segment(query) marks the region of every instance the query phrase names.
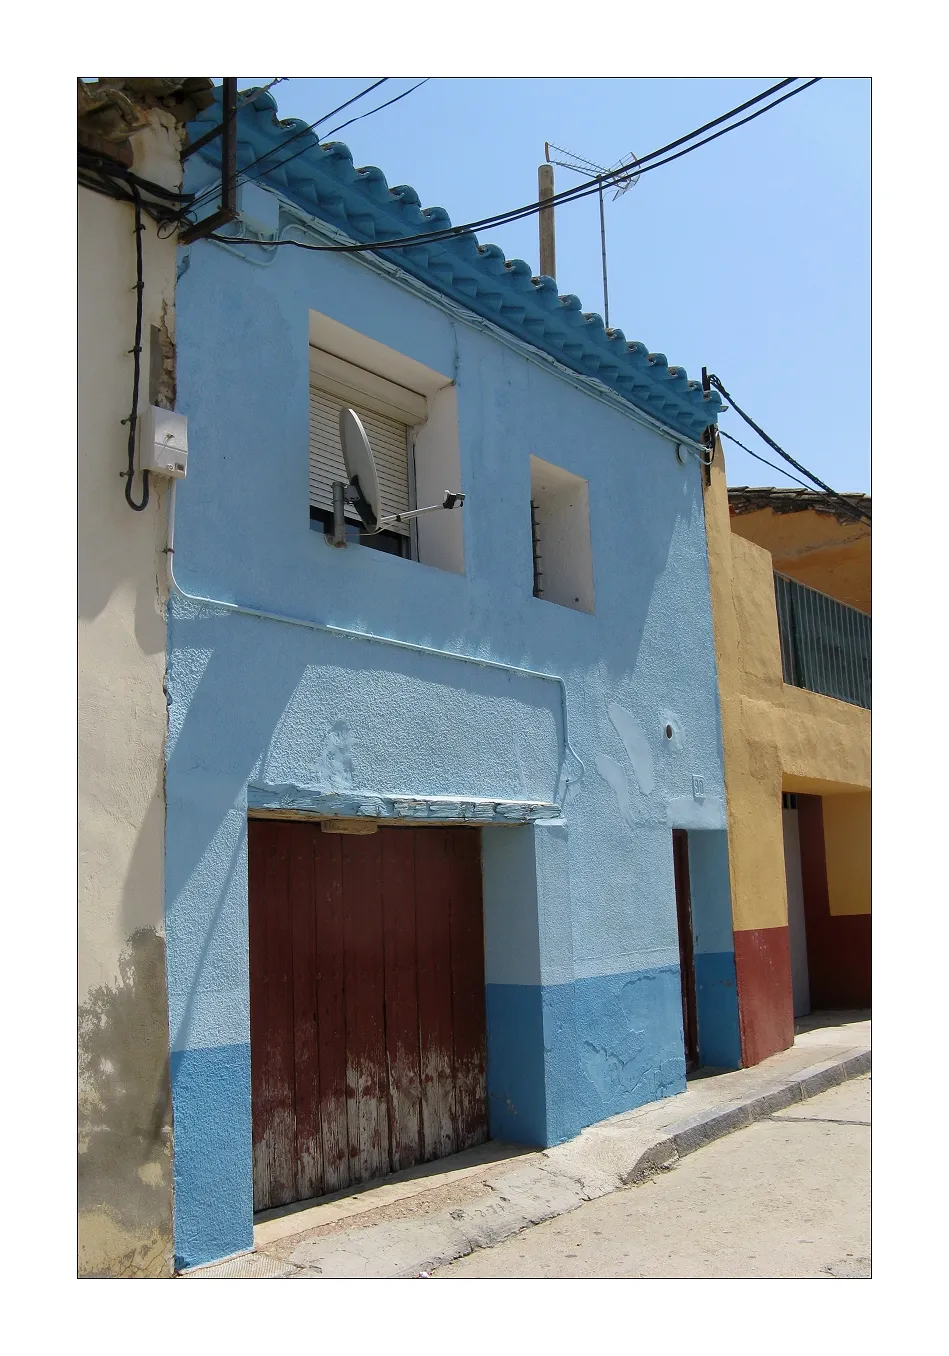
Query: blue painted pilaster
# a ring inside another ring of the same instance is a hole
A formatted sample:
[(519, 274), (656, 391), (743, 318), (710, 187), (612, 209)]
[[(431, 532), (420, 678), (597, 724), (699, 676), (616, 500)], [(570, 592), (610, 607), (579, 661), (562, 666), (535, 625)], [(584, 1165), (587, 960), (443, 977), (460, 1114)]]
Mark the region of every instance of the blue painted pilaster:
[(545, 1146), (566, 1140), (580, 1128), (576, 1103), (576, 1029), (567, 829), (561, 820), (517, 828), (487, 829), (483, 832), (483, 880), (485, 917), (489, 1119), (492, 1137), (519, 1143)]

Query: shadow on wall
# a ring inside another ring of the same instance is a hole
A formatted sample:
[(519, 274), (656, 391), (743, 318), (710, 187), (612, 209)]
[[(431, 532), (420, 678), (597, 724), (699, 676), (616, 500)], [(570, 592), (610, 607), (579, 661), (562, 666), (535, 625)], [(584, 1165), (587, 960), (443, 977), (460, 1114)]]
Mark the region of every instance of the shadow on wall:
[(134, 845), (129, 859), (122, 891), (121, 917), (115, 921), (118, 936), (131, 937), (139, 934), (141, 929), (152, 929), (162, 916), (162, 883), (164, 876), (165, 803), (164, 772), (162, 764), (156, 760), (163, 756), (160, 751), (156, 757), (155, 780), (139, 822)]
[[(114, 533), (99, 541), (94, 556), (97, 568), (92, 568), (88, 559), (78, 570), (77, 615), (80, 622), (92, 622), (108, 611), (118, 587), (135, 581), (135, 603), (129, 606), (128, 613), (134, 619), (135, 639), (143, 655), (163, 655), (165, 651), (165, 624), (159, 600), (159, 575), (164, 567), (164, 556), (158, 552), (164, 544), (166, 512), (164, 496), (158, 484), (152, 479), (149, 496), (158, 519), (158, 526), (150, 508), (139, 516), (121, 505), (131, 521), (127, 532)], [(141, 533), (154, 550), (154, 564), (143, 568)], [(107, 492), (122, 496), (121, 482), (116, 472), (116, 489), (109, 482)]]
[[(208, 972), (213, 968), (213, 957), (216, 946), (220, 944), (217, 935), (239, 867), (246, 873), (246, 849), (239, 840), (228, 855), (226, 868), (214, 890), (209, 913), (203, 918), (198, 940), (193, 953), (193, 966), (185, 995), (179, 1003), (172, 1003), (174, 1022), (173, 1041), (176, 1051), (191, 1048), (195, 1018), (195, 1010), (201, 994), (212, 981)], [(179, 935), (172, 922), (170, 926), (173, 947)]]
[(88, 1277), (163, 1277), (171, 1273), (172, 1233), (171, 1121), (164, 939), (152, 929), (144, 928), (132, 935), (119, 961), (119, 985), (97, 987), (79, 1009), (79, 1158), (78, 1163), (79, 1273)]

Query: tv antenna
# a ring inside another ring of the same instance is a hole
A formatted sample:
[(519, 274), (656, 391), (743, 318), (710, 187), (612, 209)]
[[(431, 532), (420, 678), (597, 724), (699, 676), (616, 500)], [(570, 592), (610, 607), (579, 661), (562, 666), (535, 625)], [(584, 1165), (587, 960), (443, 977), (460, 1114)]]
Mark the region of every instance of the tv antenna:
[[(623, 195), (639, 181), (641, 173), (638, 160), (632, 152), (610, 168), (606, 168), (551, 143), (545, 141), (545, 159), (548, 164), (560, 166), (586, 177), (599, 177), (598, 193), (599, 203), (605, 327), (609, 328), (609, 310), (604, 197), (604, 190), (614, 186), (615, 190), (613, 196), (614, 201)], [(567, 159), (555, 159), (550, 155), (551, 149)], [(634, 165), (629, 165), (631, 159)]]
[(404, 523), (428, 513), (462, 507), (465, 497), (463, 493), (446, 491), (442, 503), (414, 510), (404, 510), (388, 515), (384, 514), (376, 465), (362, 421), (352, 408), (342, 407), (339, 417), (340, 441), (348, 482), (334, 481), (332, 486), (334, 525), (332, 543), (338, 547), (346, 547), (345, 507), (350, 504), (362, 523), (365, 534), (375, 534), (394, 524)]

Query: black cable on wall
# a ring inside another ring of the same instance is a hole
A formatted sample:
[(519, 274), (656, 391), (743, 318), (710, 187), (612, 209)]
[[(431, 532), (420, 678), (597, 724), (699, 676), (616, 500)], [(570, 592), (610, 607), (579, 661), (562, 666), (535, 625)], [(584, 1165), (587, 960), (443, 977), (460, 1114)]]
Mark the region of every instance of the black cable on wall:
[(133, 356), (133, 386), (131, 411), (127, 419), (121, 422), (128, 424), (128, 463), (126, 472), (122, 473), (125, 477), (125, 499), (132, 511), (141, 512), (147, 507), (149, 500), (149, 471), (142, 471), (142, 498), (137, 503), (133, 496), (135, 440), (137, 426), (141, 368), (144, 280), (142, 235), (145, 229), (144, 225), (141, 200), (137, 186), (133, 185), (131, 189), (135, 212), (136, 268), (137, 272), (136, 290), (136, 322), (133, 348), (129, 351)]

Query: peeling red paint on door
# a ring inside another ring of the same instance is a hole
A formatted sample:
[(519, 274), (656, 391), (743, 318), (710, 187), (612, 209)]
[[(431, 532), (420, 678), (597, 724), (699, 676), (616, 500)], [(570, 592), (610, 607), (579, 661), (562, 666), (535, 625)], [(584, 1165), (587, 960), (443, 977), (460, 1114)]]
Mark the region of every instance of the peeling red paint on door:
[(291, 902), (291, 958), (293, 1026), (295, 1133), (295, 1198), (321, 1194), (324, 1189), (322, 1130), (319, 1114), (321, 1085), (318, 1028), (314, 1016), (317, 1006), (316, 977), (318, 970), (316, 910), (293, 908), (293, 900), (313, 896), (315, 885), (315, 860), (310, 845), (298, 835), (289, 835), (288, 895)]
[(418, 1007), (415, 881), (415, 835), (409, 830), (382, 835), (382, 859), (386, 1019), (386, 1045), (390, 1163), (394, 1171), (413, 1165), (421, 1160), (421, 1092)]
[(273, 1206), (296, 1200), (295, 1161), (295, 1085), (291, 967), (291, 920), (288, 863), (289, 838), (280, 824), (268, 839), (268, 854), (254, 853), (249, 860), (249, 897), (265, 903), (250, 917), (250, 947), (257, 964), (251, 970), (253, 1149), (254, 1181), (266, 1184), (266, 1196)]
[(335, 1191), (487, 1140), (484, 967), (479, 830), (469, 828), (383, 828), (371, 835), (326, 834), (317, 823), (252, 820), (249, 825), (251, 1040), (255, 1210), (261, 1210)]
[(450, 925), (450, 899), (452, 883), (448, 852), (448, 838), (446, 832), (435, 828), (431, 833), (420, 833), (416, 843), (416, 929), (418, 952), (418, 992), (422, 1094), (421, 1099), (423, 1162), (438, 1158), (453, 1152), (453, 1059)]
[(485, 1091), (486, 1079), (484, 945), (479, 832), (453, 836), (450, 843), (455, 858), (450, 908), (454, 1076), (454, 1139), (459, 1148), (482, 1142), (487, 1136)]

